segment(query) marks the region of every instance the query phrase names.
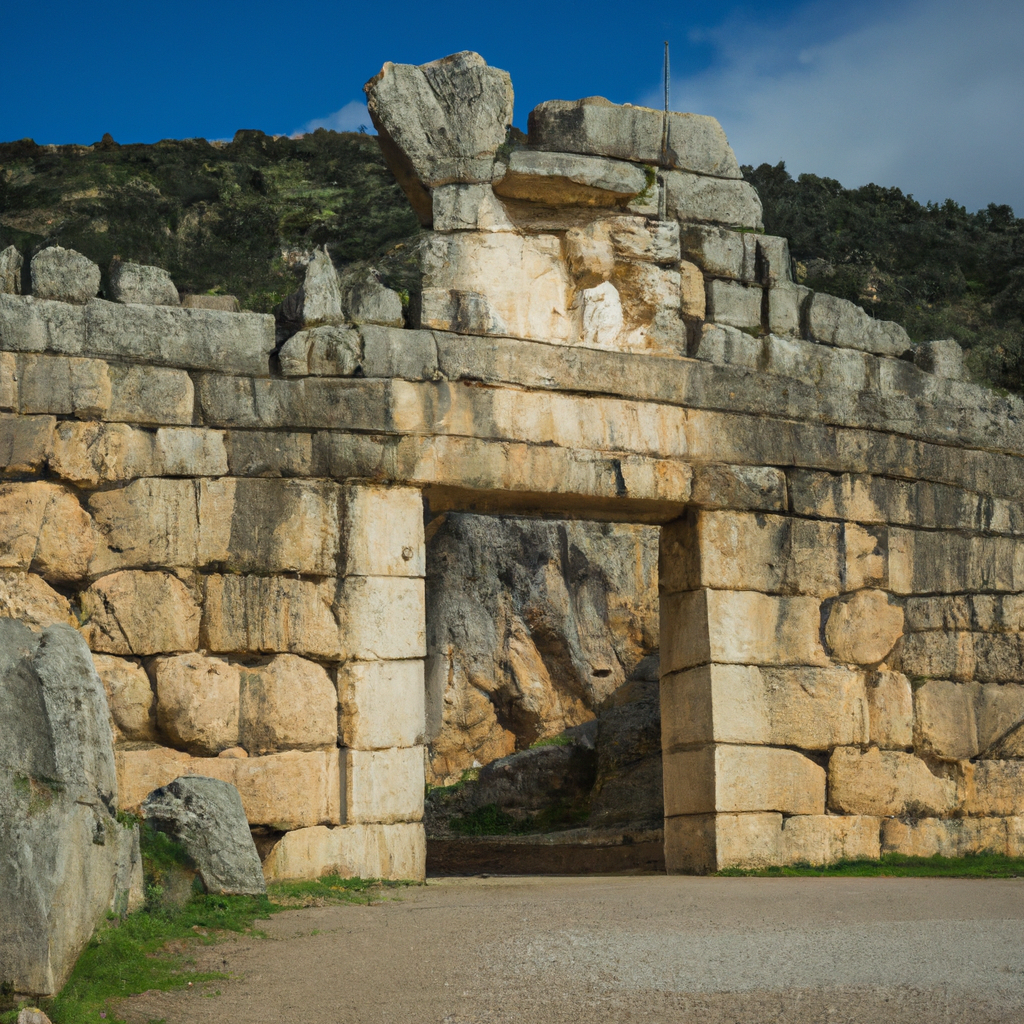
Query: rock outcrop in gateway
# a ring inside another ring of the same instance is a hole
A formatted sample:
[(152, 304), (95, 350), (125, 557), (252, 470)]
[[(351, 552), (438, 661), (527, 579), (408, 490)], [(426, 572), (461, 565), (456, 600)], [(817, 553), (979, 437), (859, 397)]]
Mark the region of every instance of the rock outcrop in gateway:
[[(1024, 516), (1024, 403), (964, 381), (960, 351), (947, 340), (913, 346), (902, 329), (791, 281), (786, 240), (761, 234), (760, 205), (713, 119), (586, 100), (541, 104), (524, 139), (507, 131), (513, 104), (509, 77), (468, 53), (417, 68), (387, 64), (367, 90), (384, 151), (425, 224), (422, 284), (398, 328), (393, 297), (374, 280), (339, 289), (329, 309), (280, 345), (270, 316), (95, 298), (95, 272), (56, 251), (37, 254), (31, 270), (41, 294), (0, 293), (0, 613), (33, 628), (72, 624), (89, 645), (112, 707), (119, 807), (136, 810), (153, 789), (193, 773), (236, 785), (270, 879), (335, 873), (422, 878), (424, 749), (440, 721), (451, 654), (427, 647), (426, 534), (446, 512), (535, 514), (660, 526), (660, 642), (666, 862), (674, 872), (906, 853), (1020, 852), (1024, 843)], [(302, 303), (318, 309), (311, 280)], [(124, 281), (158, 279), (124, 269)]]

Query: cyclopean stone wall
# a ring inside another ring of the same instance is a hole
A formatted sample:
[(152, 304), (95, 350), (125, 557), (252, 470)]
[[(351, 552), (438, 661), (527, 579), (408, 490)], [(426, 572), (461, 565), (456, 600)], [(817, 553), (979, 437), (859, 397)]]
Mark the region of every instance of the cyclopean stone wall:
[(901, 853), (1020, 852), (1024, 841), (1024, 661), (1023, 403), (964, 381), (960, 351), (949, 341), (913, 346), (901, 328), (791, 282), (786, 241), (760, 234), (760, 206), (713, 119), (589, 101), (543, 104), (531, 114), (528, 140), (506, 133), (513, 104), (508, 76), (467, 53), (419, 68), (389, 64), (366, 88), (383, 150), (425, 225), (422, 286), (403, 315), (397, 297), (370, 278), (341, 286), (325, 258), (315, 258), (290, 314), (304, 328), (279, 344), (271, 317), (95, 299), (91, 273), (52, 252), (33, 260), (34, 295), (0, 294), (0, 613), (40, 626), (69, 621), (87, 638), (112, 701), (121, 804), (129, 808), (179, 774), (205, 774), (235, 783), (263, 848), (267, 877), (341, 873), (421, 878), (425, 715), (425, 646), (424, 531), (447, 512), (507, 513), (660, 525), (661, 685), (667, 864), (677, 871)]

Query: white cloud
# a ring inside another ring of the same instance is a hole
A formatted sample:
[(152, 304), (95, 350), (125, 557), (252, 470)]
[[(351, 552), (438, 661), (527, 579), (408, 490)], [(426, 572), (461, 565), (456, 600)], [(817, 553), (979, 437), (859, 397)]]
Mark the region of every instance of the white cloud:
[(293, 138), (312, 132), (321, 127), (339, 132), (348, 131), (359, 131), (363, 126), (369, 132), (374, 131), (365, 102), (351, 101), (337, 111), (322, 118), (315, 118), (309, 121), (293, 133)]
[[(732, 22), (709, 35), (721, 58), (714, 69), (696, 76), (673, 79), (673, 108), (715, 115), (722, 123), (742, 164), (785, 161), (791, 173), (810, 172), (835, 178), (850, 188), (871, 182), (898, 187), (922, 201), (952, 198), (974, 210), (992, 202), (1010, 204), (1024, 216), (1024, 59), (1024, 4), (1014, 0), (917, 0), (877, 9), (852, 29), (838, 30), (833, 21), (822, 38), (821, 6), (810, 8), (775, 30)], [(660, 106), (653, 92), (646, 102)]]

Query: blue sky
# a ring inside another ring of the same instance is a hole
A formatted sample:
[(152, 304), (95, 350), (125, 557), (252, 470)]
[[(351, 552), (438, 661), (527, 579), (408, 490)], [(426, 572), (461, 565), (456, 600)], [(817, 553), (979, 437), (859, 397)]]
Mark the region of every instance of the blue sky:
[(991, 202), (1009, 203), (1024, 216), (1024, 2), (1020, 0), (854, 0), (850, 2), (679, 0), (666, 4), (519, 0), (518, 4), (363, 2), (308, 0), (294, 6), (257, 0), (221, 0), (131, 3), (113, 0), (102, 6), (40, 0), (4, 11), (5, 54), (0, 64), (0, 140), (31, 137), (40, 142), (94, 142), (108, 131), (120, 142), (190, 137), (225, 138), (241, 127), (288, 134), (321, 124), (347, 130), (369, 122), (362, 104), (362, 85), (386, 61), (421, 63), (465, 48), (512, 73), (519, 127), (536, 102), (598, 94), (619, 102), (660, 103), (662, 40), (671, 41), (673, 108), (711, 114), (721, 120), (741, 162), (785, 161), (792, 172), (813, 171), (855, 186), (871, 181), (901, 187), (923, 201), (951, 197), (973, 209)]

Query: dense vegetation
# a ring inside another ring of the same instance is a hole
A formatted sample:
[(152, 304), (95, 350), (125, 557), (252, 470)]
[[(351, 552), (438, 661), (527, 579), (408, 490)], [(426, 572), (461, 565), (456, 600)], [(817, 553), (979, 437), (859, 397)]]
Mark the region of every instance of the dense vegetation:
[(743, 168), (744, 175), (757, 189), (763, 201), (766, 232), (788, 237), (799, 274), (809, 286), (858, 302), (874, 316), (903, 323), (915, 341), (953, 337), (969, 351), (968, 362), (976, 377), (1015, 391), (1024, 390), (1024, 220), (1016, 218), (1010, 206), (993, 204), (973, 214), (951, 200), (923, 205), (901, 191), (872, 184), (847, 190), (834, 180), (805, 173), (794, 180), (782, 164)]
[(289, 257), (289, 249), (304, 250), (327, 243), (337, 265), (380, 256), (388, 246), (418, 230), (417, 221), (382, 160), (373, 135), (321, 131), (296, 139), (270, 137), (258, 131), (239, 131), (228, 145), (198, 139), (120, 146), (108, 137), (94, 146), (40, 146), (29, 140), (0, 144), (0, 249), (14, 243), (26, 257), (47, 245), (58, 244), (81, 251), (106, 270), (113, 256), (167, 268), (181, 291), (237, 295), (245, 308), (267, 311), (299, 285), (302, 272)]

